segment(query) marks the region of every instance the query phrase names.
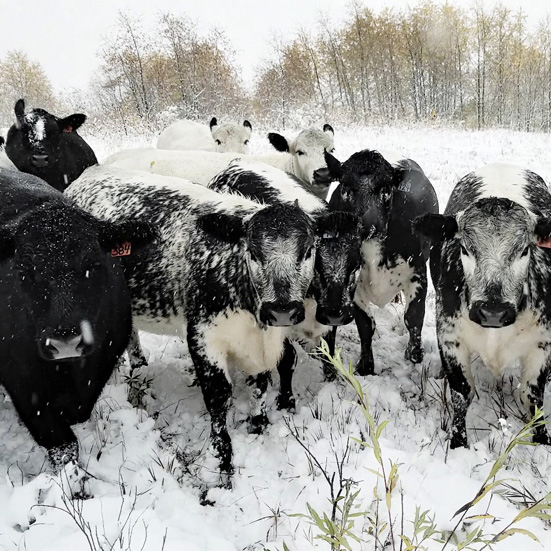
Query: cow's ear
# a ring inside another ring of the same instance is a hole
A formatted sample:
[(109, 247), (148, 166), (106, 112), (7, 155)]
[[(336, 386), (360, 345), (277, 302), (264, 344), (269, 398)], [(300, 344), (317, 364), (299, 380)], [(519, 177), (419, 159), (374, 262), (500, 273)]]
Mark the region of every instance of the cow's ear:
[(284, 152), (289, 152), (290, 148), (288, 142), (286, 138), (280, 134), (276, 133), (268, 133), (268, 139), (270, 143), (277, 151)]
[(453, 238), (456, 234), (458, 230), (457, 222), (455, 217), (437, 214), (428, 213), (420, 216), (415, 219), (412, 224), (414, 231), (429, 238), (433, 241), (440, 242)]
[(212, 133), (213, 128), (217, 126), (218, 126), (217, 118), (215, 117), (213, 117), (210, 122), (209, 125), (211, 131)]
[(323, 127), (323, 132), (327, 132), (332, 134), (333, 136), (334, 134), (334, 130), (332, 126), (326, 123)]
[(225, 213), (209, 213), (197, 217), (197, 225), (206, 233), (225, 242), (236, 243), (245, 236), (245, 223), (241, 217)]
[(247, 127), (252, 133), (252, 127), (251, 123), (247, 120), (245, 120), (243, 121), (243, 125), (246, 129)]
[(551, 218), (539, 218), (536, 224), (535, 229), (535, 233), (537, 241), (537, 246), (544, 248), (551, 248)]
[(99, 233), (99, 240), (102, 247), (107, 250), (115, 249), (123, 245), (130, 245), (127, 251), (132, 251), (149, 244), (158, 239), (159, 235), (158, 231), (155, 225), (148, 222), (144, 222), (130, 220), (118, 222), (101, 222)]
[(15, 251), (15, 239), (12, 231), (5, 228), (0, 228), (0, 261), (4, 261), (14, 255)]
[(335, 180), (339, 180), (342, 176), (342, 165), (340, 161), (330, 153), (324, 150), (324, 155), (327, 166), (328, 167), (330, 176)]
[(14, 110), (16, 120), (15, 124), (16, 128), (21, 128), (22, 124), (23, 126), (25, 111), (25, 103), (24, 99), (20, 99), (15, 103)]
[(86, 120), (86, 115), (79, 113), (75, 113), (57, 121), (59, 129), (63, 132), (69, 133), (76, 130), (82, 126)]

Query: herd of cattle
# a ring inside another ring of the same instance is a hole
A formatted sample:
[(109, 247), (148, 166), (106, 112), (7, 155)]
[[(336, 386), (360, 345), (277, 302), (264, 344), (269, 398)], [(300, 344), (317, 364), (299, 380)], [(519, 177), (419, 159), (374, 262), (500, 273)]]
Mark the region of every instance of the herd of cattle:
[[(77, 131), (87, 118), (80, 113), (61, 119), (39, 108), (26, 112), (23, 99), (15, 103), (15, 122), (0, 142), (0, 224), (0, 379), (33, 438), (47, 449), (55, 470), (78, 460), (78, 443), (70, 425), (87, 420), (101, 391), (126, 349), (132, 369), (145, 364), (137, 330), (185, 338), (211, 420), (211, 448), (220, 465), (219, 485), (231, 486), (232, 448), (226, 420), (232, 392), (229, 368), (236, 367), (246, 374), (251, 393), (250, 431), (260, 433), (267, 423), (266, 396), (270, 372), (277, 369), (281, 377), (277, 408), (293, 409), (292, 375), (296, 361), (295, 341), (311, 351), (324, 338), (334, 352), (337, 328), (355, 320), (361, 343), (358, 375), (374, 375), (372, 305), (384, 306), (402, 292), (405, 297), (405, 323), (410, 337), (404, 356), (414, 364), (423, 361), (421, 334), (424, 319), (428, 260), (436, 293), (437, 336), (443, 371), (450, 384), (453, 408), (451, 448), (467, 445), (466, 412), (475, 390), (469, 360), (477, 353), (496, 376), (515, 359), (521, 362), (521, 397), (528, 413), (542, 407), (544, 390), (551, 363), (551, 196), (545, 182), (534, 172), (496, 163), (468, 174), (458, 182), (442, 215), (433, 186), (416, 162), (370, 150), (358, 151), (342, 164), (334, 156), (334, 131), (330, 125), (302, 130), (291, 143), (279, 133), (268, 134), (275, 153), (248, 155), (251, 123), (219, 125), (214, 117), (209, 126), (178, 120), (160, 135), (157, 148), (117, 152), (99, 165), (92, 150)], [(535, 442), (550, 444), (546, 430), (541, 426), (534, 435)], [(322, 362), (325, 377), (335, 377), (330, 364)], [(335, 181), (339, 183), (328, 199), (329, 187)]]

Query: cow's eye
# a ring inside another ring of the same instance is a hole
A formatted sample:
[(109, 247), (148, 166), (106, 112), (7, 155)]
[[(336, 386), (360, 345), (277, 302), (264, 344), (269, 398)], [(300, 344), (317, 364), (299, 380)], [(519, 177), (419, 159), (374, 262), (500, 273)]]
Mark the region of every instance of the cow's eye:
[(245, 140), (244, 143), (244, 145), (248, 145), (249, 144), (249, 140)]
[(300, 156), (304, 155), (306, 153), (300, 150), (297, 150), (297, 155)]
[(333, 153), (335, 152), (335, 148), (333, 148), (328, 152)]
[(309, 247), (305, 254), (305, 257), (303, 257), (307, 260), (311, 258), (314, 248), (314, 246), (310, 246), (312, 247)]
[(466, 255), (464, 256), (469, 256), (469, 252), (463, 244), (460, 245), (461, 250), (461, 254)]
[(527, 256), (530, 250), (530, 248), (528, 245), (522, 252), (520, 256), (522, 257), (520, 258)]
[(215, 141), (217, 145), (221, 145), (221, 141), (218, 139), (215, 140)]

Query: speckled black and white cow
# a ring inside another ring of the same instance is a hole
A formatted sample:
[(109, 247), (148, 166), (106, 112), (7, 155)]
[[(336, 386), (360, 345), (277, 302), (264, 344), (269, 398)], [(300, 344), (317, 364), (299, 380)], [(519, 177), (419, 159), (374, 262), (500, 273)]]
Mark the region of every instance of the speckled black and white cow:
[[(466, 412), (475, 390), (471, 367), (471, 356), (477, 354), (494, 375), (499, 376), (507, 366), (519, 359), (521, 364), (520, 398), (527, 411), (533, 415), (536, 406), (542, 409), (544, 389), (551, 365), (551, 252), (548, 247), (551, 230), (551, 195), (544, 181), (535, 173), (505, 164), (492, 164), (462, 177), (452, 192), (444, 215), (424, 215), (415, 222), (415, 229), (435, 241), (431, 256), (431, 272), (436, 292), (437, 336), (443, 368), (450, 384), (454, 411), (451, 440), (451, 448), (467, 445)], [(536, 442), (550, 444), (550, 438), (543, 426), (533, 435)]]
[[(319, 242), (317, 247), (315, 263), (315, 274), (305, 302), (306, 319), (291, 329), (289, 341), (296, 341), (310, 351), (319, 346), (323, 337), (328, 343), (330, 351), (334, 355), (335, 343), (332, 327), (350, 323), (353, 319), (353, 302), (361, 260), (359, 219), (355, 214), (343, 212), (330, 212), (327, 203), (304, 189), (296, 177), (264, 163), (242, 159), (233, 162), (210, 182), (208, 187), (217, 191), (227, 193), (238, 193), (252, 200), (267, 204), (292, 204), (297, 200), (300, 206), (314, 221)], [(278, 402), (278, 408), (294, 409), (295, 403), (292, 391), (292, 376), (296, 358), (296, 351), (290, 342), (286, 342), (284, 355), (278, 366), (281, 387)], [(325, 360), (323, 366), (327, 378), (334, 378), (334, 371)]]
[(263, 205), (235, 195), (223, 194), (183, 180), (110, 167), (91, 167), (65, 192), (86, 210), (112, 221), (125, 217), (154, 221), (162, 234), (156, 247), (130, 257), (127, 266), (130, 287), (132, 292), (134, 322), (138, 329), (156, 333), (186, 336), (189, 350), (211, 419), (211, 441), (214, 454), (219, 460), (221, 475), (219, 483), (229, 486), (232, 469), (232, 445), (225, 423), (232, 390), (228, 369), (233, 364), (247, 374), (252, 390), (251, 432), (261, 432), (267, 422), (265, 403), (269, 372), (277, 367), (283, 353), (289, 326), (303, 322), (305, 315), (303, 302), (313, 277), (316, 242), (313, 221), (295, 204)]
[(423, 355), (421, 333), (424, 320), (427, 285), (426, 265), (429, 257), (429, 241), (424, 236), (413, 234), (411, 225), (417, 216), (426, 213), (438, 213), (438, 203), (436, 194), (432, 185), (417, 163), (408, 159), (399, 160), (392, 165), (377, 151), (365, 150), (354, 154), (342, 164), (331, 155), (326, 153), (326, 160), (332, 175), (340, 182), (330, 199), (330, 208), (352, 211), (362, 218), (363, 235), (362, 250), (362, 265), (355, 297), (355, 318), (361, 342), (361, 357), (356, 370), (361, 375), (374, 374), (372, 344), (375, 322), (369, 311), (372, 304), (382, 307), (403, 291), (405, 295), (406, 304), (404, 320), (410, 336), (405, 357), (414, 363), (422, 362)]

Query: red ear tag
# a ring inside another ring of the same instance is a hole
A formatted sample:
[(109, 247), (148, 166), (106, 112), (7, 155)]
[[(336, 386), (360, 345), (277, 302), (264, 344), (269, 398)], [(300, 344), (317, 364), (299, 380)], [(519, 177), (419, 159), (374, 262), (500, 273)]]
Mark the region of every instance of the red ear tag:
[(131, 242), (123, 242), (118, 246), (112, 249), (111, 251), (111, 255), (112, 257), (116, 257), (127, 256), (131, 254)]
[(70, 133), (74, 130), (73, 129), (72, 126), (68, 126), (64, 128), (63, 132)]
[(543, 239), (539, 238), (537, 244), (538, 247), (545, 248), (551, 248), (551, 237), (550, 237)]

